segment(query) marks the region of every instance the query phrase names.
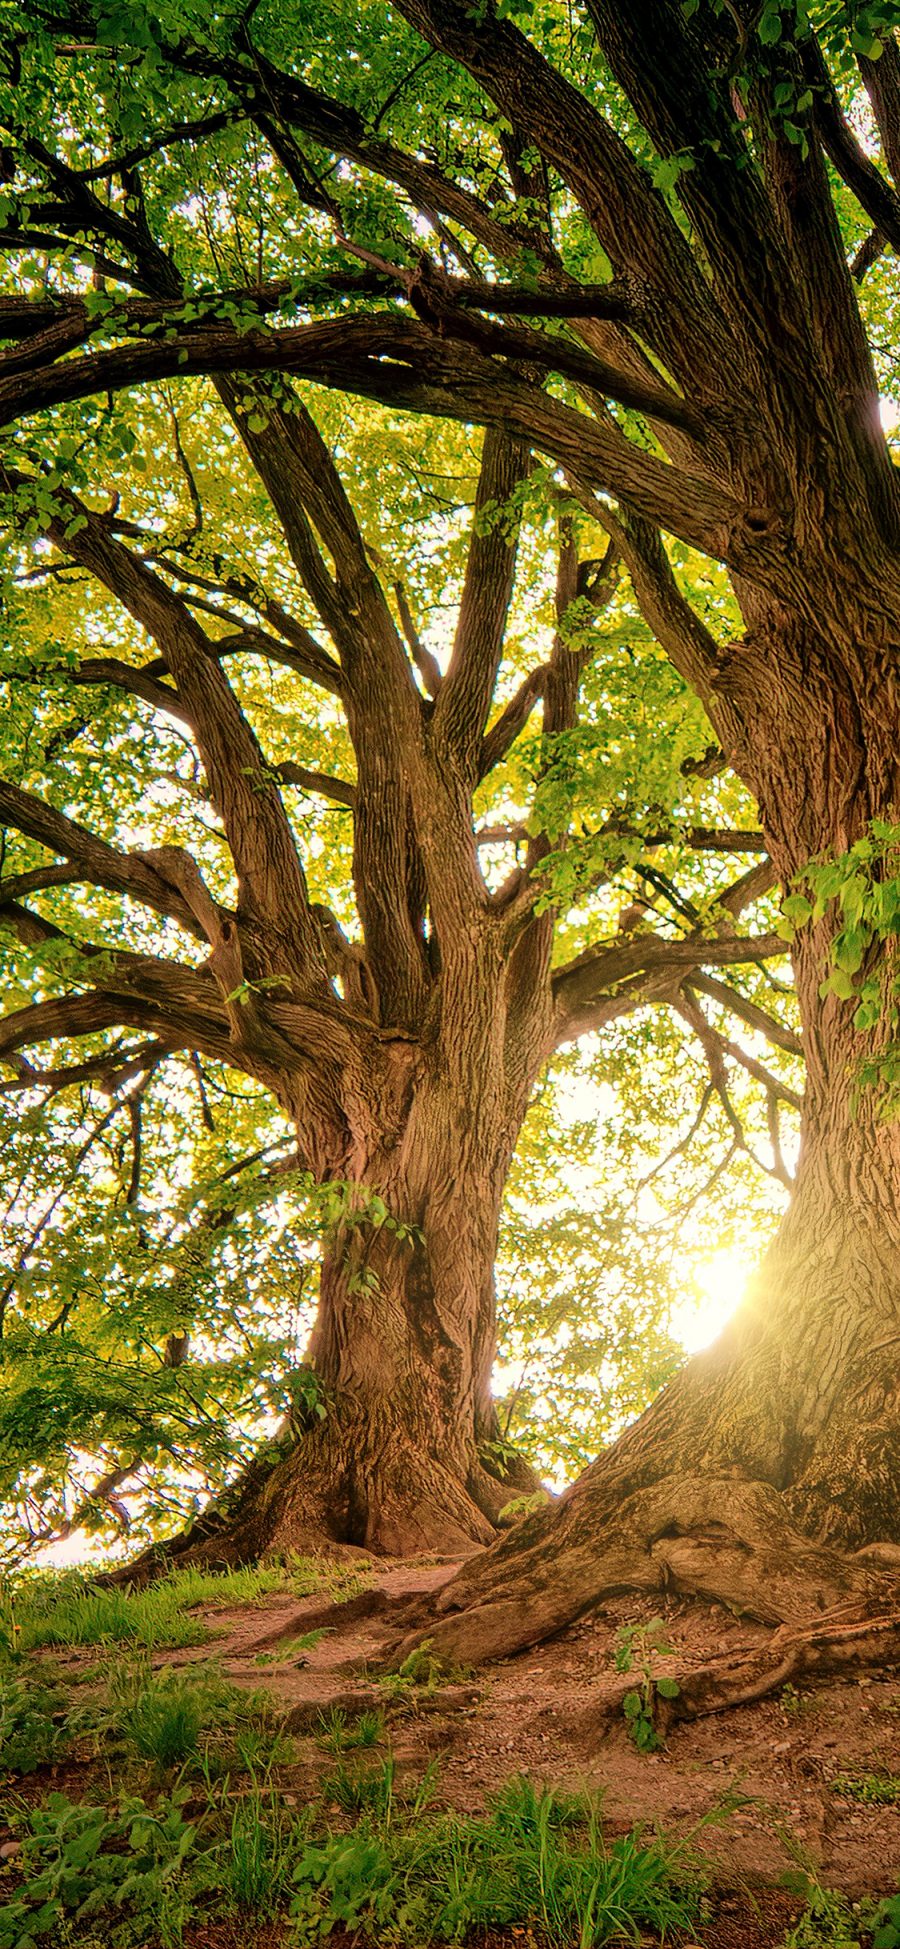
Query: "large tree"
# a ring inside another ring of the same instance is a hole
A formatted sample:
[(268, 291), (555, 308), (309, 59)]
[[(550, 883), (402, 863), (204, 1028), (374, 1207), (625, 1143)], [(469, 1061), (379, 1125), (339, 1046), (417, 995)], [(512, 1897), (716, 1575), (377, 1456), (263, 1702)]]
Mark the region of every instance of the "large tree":
[[(537, 1077), (555, 1048), (658, 995), (690, 1013), (701, 1005), (687, 977), (731, 960), (757, 964), (781, 948), (777, 935), (738, 936), (734, 923), (772, 879), (754, 830), (695, 827), (626, 804), (605, 823), (605, 871), (583, 859), (568, 894), (591, 900), (599, 942), (553, 965), (555, 910), (543, 861), (565, 858), (565, 785), (556, 775), (593, 655), (610, 647), (592, 623), (619, 580), (615, 561), (579, 553), (568, 511), (550, 564), (542, 548), (525, 578), (533, 610), (524, 642), (507, 629), (527, 448), (489, 432), (452, 540), (464, 568), (445, 671), (418, 633), (388, 531), (367, 547), (330, 450), (300, 396), (240, 395), (218, 382), (252, 466), (244, 470), (220, 410), (199, 398), (175, 437), (203, 531), (159, 533), (152, 510), (175, 477), (157, 446), (149, 495), (101, 512), (57, 483), (37, 536), (23, 535), (19, 571), (30, 591), (13, 650), (22, 729), (19, 780), (0, 783), (0, 813), (20, 842), (0, 884), (4, 919), (58, 991), (7, 1014), (1, 1044), (22, 1093), (98, 1080), (122, 1102), (178, 1048), (245, 1074), (272, 1092), (296, 1136), (292, 1162), (332, 1193), (309, 1364), (329, 1404), (276, 1474), (253, 1470), (223, 1544), (221, 1511), (193, 1532), (236, 1554), (322, 1536), (397, 1552), (489, 1540), (501, 1506), (534, 1478), (492, 1454), (498, 1430), (489, 1387), (496, 1343), (494, 1272), (500, 1204), (509, 1163)], [(719, 856), (718, 898), (657, 931), (651, 905), (618, 916), (608, 886), (628, 859), (654, 875), (679, 838), (683, 849)], [(137, 770), (139, 789), (164, 793), (155, 813), (115, 780), (85, 776), (78, 740), (87, 727), (109, 764), (136, 696), (151, 724), (174, 720), (192, 757), (172, 772), (173, 740), (159, 734)], [(531, 833), (475, 813), (503, 787), (504, 759), (540, 698), (543, 734), (533, 750)], [(648, 673), (669, 765), (706, 735), (676, 685), (655, 683), (652, 645)], [(56, 641), (120, 631), (126, 653), (41, 668), (39, 643), (49, 622)], [(345, 815), (353, 836), (319, 854), (321, 822), (303, 817), (310, 795)], [(40, 475), (20, 474), (13, 488), (21, 531), (42, 499)], [(188, 848), (188, 782), (213, 829)], [(299, 761), (322, 756), (321, 710), (342, 775)], [(140, 846), (114, 843), (149, 814), (152, 830)], [(147, 443), (166, 441), (165, 415), (147, 414)], [(304, 838), (310, 867), (331, 903), (315, 899), (300, 858)], [(246, 563), (270, 558), (265, 586), (246, 579)], [(748, 1058), (778, 1101), (794, 1093)], [(296, 565), (306, 613), (287, 608)], [(110, 1043), (109, 1031), (126, 1026), (142, 1038)], [(636, 627), (623, 615), (614, 657)], [(508, 701), (492, 708), (502, 663)], [(51, 1040), (58, 1046), (49, 1068), (36, 1049)], [(140, 907), (167, 923), (156, 935)], [(735, 1007), (766, 1015), (736, 992)]]
[[(443, 1357), (471, 1439), (485, 1410), (488, 1337), (476, 1324), (460, 1357), (459, 1293), (482, 1322), (499, 1184), (530, 1081), (553, 1036), (589, 1027), (615, 986), (669, 951), (638, 940), (549, 973), (549, 923), (536, 911), (533, 876), (490, 895), (475, 867), (470, 798), (491, 736), (490, 702), (512, 545), (501, 527), (476, 527), (450, 670), (424, 699), (312, 420), (281, 390), (259, 392), (250, 374), (290, 374), (487, 428), (481, 502), (513, 501), (531, 450), (549, 458), (624, 565), (644, 618), (708, 714), (723, 754), (756, 799), (767, 847), (781, 881), (892, 828), (897, 815), (895, 680), (898, 486), (882, 429), (872, 343), (890, 324), (890, 305), (864, 295), (900, 241), (900, 58), (888, 5), (832, 9), (710, 0), (593, 0), (581, 18), (543, 9), (526, 36), (503, 7), (403, 0), (323, 20), (262, 7), (195, 21), (187, 8), (101, 15), (89, 6), (22, 17), (12, 56), (19, 107), (9, 109), (16, 175), (4, 236), (13, 251), (61, 253), (45, 291), (8, 299), (4, 410), (9, 420), (152, 379), (213, 373), (335, 642), (357, 760), (356, 845), (365, 954), (346, 961), (338, 1006), (288, 828), (207, 638), (167, 579), (138, 561), (113, 519), (53, 496), (40, 519), (53, 542), (119, 595), (159, 645), (163, 665), (140, 682), (174, 684), (195, 730), (233, 851), (241, 890), (237, 916), (223, 916), (184, 861), (145, 861), (143, 893), (207, 939), (221, 1028), (289, 1104), (316, 1168), (365, 1177), (410, 1216), (429, 1205), (428, 1277), (414, 1312), (434, 1325), (429, 1370)], [(774, 1614), (843, 1594), (855, 1576), (813, 1549), (787, 1591), (774, 1573), (792, 1530), (853, 1547), (895, 1538), (898, 1506), (896, 1128), (855, 1084), (864, 1035), (847, 986), (889, 967), (885, 925), (871, 924), (878, 868), (857, 885), (853, 935), (822, 900), (794, 942), (808, 1079), (802, 1153), (793, 1202), (753, 1302), (713, 1354), (694, 1364), (553, 1514), (482, 1562), (456, 1594), (483, 1602), (447, 1639), (501, 1650), (555, 1626), (612, 1582), (678, 1576)], [(187, 234), (204, 208), (210, 248), (232, 202), (257, 217), (256, 291), (222, 300), (186, 280)], [(688, 599), (663, 534), (727, 568), (743, 628), (721, 630)], [(358, 1331), (367, 1305), (336, 1265), (326, 1273), (319, 1348), (334, 1366), (350, 1312)], [(572, 721), (571, 666), (562, 629), (542, 683), (548, 731)], [(382, 1239), (377, 1270), (382, 1291), (413, 1291), (397, 1245)], [(189, 195), (182, 158), (196, 147), (217, 190), (211, 204)], [(713, 1571), (699, 1541), (711, 1528), (738, 1540)], [(562, 548), (560, 615), (578, 589), (574, 551)], [(187, 976), (180, 999), (193, 1031), (211, 1018)], [(87, 240), (93, 250), (94, 293), (67, 272)], [(10, 464), (9, 488), (31, 512), (35, 480)], [(48, 140), (47, 70), (67, 104)], [(299, 215), (266, 225), (289, 183)], [(423, 1060), (438, 995), (440, 1060)], [(150, 80), (137, 102), (130, 65), (143, 54)], [(448, 1430), (450, 1471), (473, 1481)], [(766, 1574), (738, 1570), (759, 1544)], [(284, 283), (285, 235), (301, 260)]]

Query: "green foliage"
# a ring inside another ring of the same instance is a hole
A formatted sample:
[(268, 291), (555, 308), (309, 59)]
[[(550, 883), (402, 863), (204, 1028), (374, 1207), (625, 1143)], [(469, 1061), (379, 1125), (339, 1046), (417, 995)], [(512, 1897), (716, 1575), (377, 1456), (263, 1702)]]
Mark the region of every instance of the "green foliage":
[(250, 1788), (234, 1801), (227, 1836), (220, 1849), (221, 1879), (219, 1884), (228, 1901), (255, 1925), (273, 1915), (286, 1901), (290, 1888), (291, 1872), (304, 1830), (302, 1822), (292, 1819), (264, 1773), (262, 1779), (252, 1778)]
[(182, 1648), (207, 1642), (216, 1629), (192, 1613), (250, 1606), (281, 1589), (299, 1598), (323, 1589), (335, 1603), (350, 1598), (366, 1587), (364, 1572), (297, 1557), (288, 1560), (213, 1572), (185, 1565), (139, 1590), (129, 1586), (96, 1586), (80, 1571), (25, 1576), (7, 1591), (7, 1634), (19, 1654), (47, 1644), (72, 1646), (119, 1644), (145, 1649)]
[(887, 1897), (876, 1905), (868, 1920), (872, 1933), (872, 1949), (897, 1949), (900, 1944), (900, 1895)]
[(385, 1736), (386, 1724), (384, 1712), (370, 1710), (363, 1712), (352, 1722), (344, 1709), (333, 1706), (321, 1717), (318, 1735), (320, 1743), (333, 1753), (338, 1754), (354, 1748), (369, 1748), (382, 1743)]
[(657, 1699), (672, 1700), (680, 1695), (680, 1685), (668, 1674), (657, 1675), (655, 1663), (656, 1658), (674, 1655), (674, 1648), (666, 1638), (664, 1620), (658, 1616), (646, 1623), (623, 1626), (617, 1634), (614, 1655), (614, 1665), (617, 1672), (636, 1675), (637, 1685), (624, 1694), (623, 1711), (630, 1737), (640, 1752), (657, 1751), (665, 1743), (655, 1724), (655, 1703)]
[(349, 1794), (340, 1830), (334, 1829), (316, 1804), (295, 1812), (285, 1805), (265, 1768), (236, 1797), (225, 1780), (209, 1785), (204, 1810), (188, 1819), (188, 1789), (182, 1785), (151, 1800), (130, 1794), (111, 1806), (74, 1803), (59, 1793), (22, 1817), (14, 1886), (0, 1910), (0, 1949), (42, 1949), (45, 1943), (98, 1936), (122, 1945), (153, 1940), (164, 1949), (176, 1949), (193, 1915), (233, 1915), (256, 1924), (289, 1910), (294, 1938), (309, 1943), (348, 1927), (370, 1941), (457, 1942), (478, 1931), (525, 1929), (551, 1944), (589, 1949), (614, 1937), (689, 1930), (701, 1914), (703, 1877), (688, 1845), (632, 1834), (606, 1842), (597, 1798), (558, 1795), (519, 1776), (493, 1795), (485, 1816), (466, 1816), (432, 1809), (436, 1771), (403, 1783), (391, 1758), (370, 1775), (362, 1816)]
[(139, 1939), (148, 1928), (157, 1930), (164, 1949), (172, 1949), (180, 1940), (186, 1901), (186, 1867), (197, 1840), (197, 1828), (183, 1817), (189, 1790), (178, 1788), (151, 1807), (141, 1799), (127, 1799), (113, 1812), (100, 1805), (74, 1804), (63, 1794), (51, 1794), (44, 1806), (29, 1813), (18, 1866), (23, 1878), (17, 1893), (0, 1908), (0, 1949), (37, 1949), (42, 1942), (58, 1940), (67, 1921), (81, 1927), (127, 1916)]
[(535, 1929), (548, 1943), (590, 1949), (614, 1936), (690, 1928), (700, 1910), (700, 1881), (684, 1850), (630, 1835), (605, 1843), (598, 1803), (576, 1813), (571, 1802), (517, 1780), (492, 1799), (486, 1816), (424, 1812), (414, 1797), (405, 1818), (399, 1815), (393, 1792), (353, 1830), (310, 1839), (293, 1870), (292, 1920), (301, 1942), (312, 1942), (340, 1929), (358, 1930), (364, 1939), (458, 1942), (470, 1934), (519, 1928)]
[(860, 1056), (858, 1086), (877, 1090), (885, 1114), (896, 1114), (900, 1089), (900, 979), (895, 972), (895, 947), (900, 931), (900, 827), (883, 820), (872, 820), (865, 834), (842, 855), (813, 860), (800, 877), (798, 888), (782, 903), (787, 929), (826, 925), (831, 969), (820, 985), (820, 993), (854, 1005), (853, 1026), (868, 1041), (869, 1052)]
[(785, 1949), (860, 1949), (860, 1935), (863, 1924), (859, 1915), (844, 1896), (813, 1881), (809, 1887), (806, 1908), (785, 1937)]
[(130, 1745), (139, 1757), (152, 1761), (162, 1770), (182, 1763), (197, 1752), (204, 1723), (203, 1700), (195, 1683), (166, 1675), (150, 1682), (140, 1693), (128, 1718), (127, 1734)]
[(890, 1805), (900, 1802), (900, 1776), (885, 1772), (870, 1772), (858, 1777), (840, 1773), (832, 1782), (832, 1791), (841, 1796), (869, 1805)]
[(111, 1643), (132, 1644), (148, 1648), (184, 1647), (204, 1642), (211, 1634), (200, 1620), (182, 1615), (178, 1601), (164, 1583), (136, 1592), (118, 1588), (79, 1587), (70, 1579), (71, 1595), (64, 1586), (55, 1604), (23, 1608), (22, 1639), (23, 1650), (45, 1645), (87, 1646)]
[(448, 1664), (432, 1652), (430, 1639), (425, 1639), (410, 1652), (395, 1672), (390, 1672), (379, 1677), (378, 1684), (393, 1700), (413, 1703), (429, 1698), (443, 1685), (458, 1681), (469, 1675), (463, 1668)]
[(43, 1679), (30, 1671), (0, 1666), (0, 1774), (30, 1774), (60, 1758), (65, 1751), (69, 1735), (64, 1720), (62, 1692), (50, 1690)]

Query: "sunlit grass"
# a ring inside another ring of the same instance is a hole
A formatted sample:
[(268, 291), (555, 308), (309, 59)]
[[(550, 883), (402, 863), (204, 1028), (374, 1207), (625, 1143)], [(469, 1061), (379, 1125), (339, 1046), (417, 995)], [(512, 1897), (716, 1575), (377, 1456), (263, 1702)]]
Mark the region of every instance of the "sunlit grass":
[(356, 1566), (350, 1569), (312, 1558), (293, 1557), (281, 1562), (214, 1571), (188, 1566), (176, 1570), (143, 1588), (97, 1586), (84, 1573), (72, 1570), (26, 1578), (0, 1602), (0, 1640), (11, 1650), (22, 1653), (45, 1645), (75, 1647), (113, 1643), (151, 1650), (184, 1648), (202, 1643), (215, 1633), (196, 1611), (219, 1612), (262, 1604), (268, 1596), (281, 1591), (298, 1599), (319, 1592), (332, 1602), (348, 1599), (366, 1587), (366, 1574)]

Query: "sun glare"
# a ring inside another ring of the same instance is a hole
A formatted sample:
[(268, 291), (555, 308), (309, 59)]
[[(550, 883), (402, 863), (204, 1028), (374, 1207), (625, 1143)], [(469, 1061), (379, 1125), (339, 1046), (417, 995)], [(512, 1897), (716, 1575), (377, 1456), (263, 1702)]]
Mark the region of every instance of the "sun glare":
[(694, 1269), (693, 1290), (674, 1308), (670, 1317), (670, 1331), (690, 1355), (698, 1352), (711, 1344), (723, 1329), (743, 1298), (750, 1271), (747, 1261), (735, 1249), (723, 1249)]

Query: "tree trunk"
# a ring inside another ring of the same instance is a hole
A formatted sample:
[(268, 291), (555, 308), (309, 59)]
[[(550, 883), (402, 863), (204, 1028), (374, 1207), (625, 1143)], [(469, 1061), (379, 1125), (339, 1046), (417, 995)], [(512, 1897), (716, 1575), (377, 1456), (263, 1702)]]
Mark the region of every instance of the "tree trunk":
[[(831, 915), (799, 935), (794, 954), (807, 1072), (799, 1166), (789, 1209), (741, 1308), (714, 1346), (691, 1360), (634, 1426), (592, 1465), (555, 1507), (527, 1520), (448, 1585), (440, 1604), (450, 1613), (431, 1635), (448, 1654), (469, 1659), (501, 1656), (550, 1634), (613, 1590), (677, 1588), (716, 1598), (771, 1622), (802, 1619), (838, 1604), (878, 1602), (884, 1575), (900, 1566), (900, 1126), (885, 1118), (875, 1091), (858, 1089), (859, 1064), (873, 1044), (853, 1027), (854, 1004), (821, 992), (836, 922)], [(721, 715), (735, 758), (760, 800), (772, 855), (786, 881), (815, 854), (844, 852), (874, 818), (897, 820), (896, 758), (884, 735), (894, 718), (871, 697), (860, 706), (847, 679), (836, 682), (832, 649), (783, 620), (775, 665), (772, 634), (761, 629), (728, 688)], [(846, 645), (845, 669), (867, 665), (859, 638)]]
[(206, 1562), (247, 1560), (267, 1551), (349, 1544), (387, 1555), (466, 1554), (495, 1538), (501, 1509), (519, 1491), (538, 1484), (527, 1463), (499, 1455), (490, 1381), (495, 1351), (494, 1264), (503, 1187), (524, 1104), (510, 1112), (487, 1074), (472, 1098), (449, 1086), (443, 1063), (419, 1076), (402, 1131), (387, 1129), (357, 1188), (340, 1187), (347, 1204), (323, 1254), (317, 1317), (306, 1357), (321, 1389), (322, 1413), (300, 1411), (280, 1442), (223, 1501), (195, 1524), (177, 1554)]

